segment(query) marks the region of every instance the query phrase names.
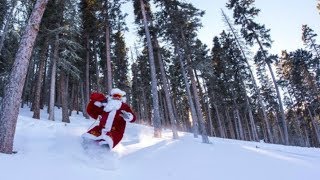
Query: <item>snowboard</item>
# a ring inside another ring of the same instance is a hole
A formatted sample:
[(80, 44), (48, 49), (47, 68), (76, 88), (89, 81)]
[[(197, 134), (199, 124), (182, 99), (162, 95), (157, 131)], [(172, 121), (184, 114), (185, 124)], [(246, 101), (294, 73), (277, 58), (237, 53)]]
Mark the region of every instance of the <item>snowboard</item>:
[(89, 139), (83, 138), (82, 141), (83, 152), (84, 152), (86, 159), (84, 162), (86, 165), (92, 167), (104, 170), (113, 170), (117, 169), (118, 164), (118, 160), (117, 155), (116, 153), (112, 151), (108, 145), (100, 145), (97, 141)]

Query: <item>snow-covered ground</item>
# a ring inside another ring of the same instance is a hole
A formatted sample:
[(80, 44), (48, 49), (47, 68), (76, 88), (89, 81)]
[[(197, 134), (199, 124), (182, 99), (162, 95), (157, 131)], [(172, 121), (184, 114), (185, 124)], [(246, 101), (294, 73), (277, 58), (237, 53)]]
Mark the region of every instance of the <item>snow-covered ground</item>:
[[(55, 115), (57, 121), (48, 121), (46, 113), (42, 112), (41, 120), (32, 119), (32, 112), (25, 108), (20, 110), (15, 136), (14, 149), (19, 153), (12, 155), (0, 154), (0, 180), (90, 180), (186, 180), (205, 179), (230, 180), (320, 180), (320, 149), (282, 146), (262, 143), (238, 141), (218, 138), (210, 138), (211, 144), (201, 144), (201, 137), (195, 139), (191, 133), (179, 133), (180, 137), (178, 140), (173, 140), (170, 130), (163, 130), (163, 138), (159, 139), (153, 138), (153, 128), (136, 124), (129, 124), (122, 142), (109, 153), (108, 161), (101, 162), (85, 152), (81, 145), (81, 134), (87, 131), (94, 121), (85, 119), (80, 115), (73, 114), (71, 118), (71, 124), (61, 123), (61, 113), (58, 109)], [(107, 168), (99, 168), (101, 164)]]

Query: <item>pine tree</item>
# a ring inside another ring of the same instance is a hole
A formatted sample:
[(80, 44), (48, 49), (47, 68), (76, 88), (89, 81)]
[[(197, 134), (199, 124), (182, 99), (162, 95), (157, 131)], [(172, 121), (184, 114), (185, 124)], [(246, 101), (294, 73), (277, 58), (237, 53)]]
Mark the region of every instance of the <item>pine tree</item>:
[(118, 31), (115, 35), (114, 40), (115, 38), (114, 55), (113, 68), (114, 76), (113, 76), (115, 87), (117, 87), (125, 91), (126, 92), (130, 92), (129, 80), (127, 74), (128, 76), (128, 67), (129, 65), (127, 55), (127, 50), (126, 45), (124, 40), (124, 36), (122, 32), (120, 31)]
[(16, 124), (20, 105), (23, 86), (25, 82), (26, 74), (27, 69), (31, 55), (35, 40), (39, 30), (39, 25), (47, 4), (48, 0), (37, 0), (30, 17), (24, 34), (21, 40), (19, 48), (17, 52), (14, 64), (10, 74), (9, 81), (5, 88), (5, 94), (3, 100), (5, 103), (1, 103), (0, 122), (0, 152), (10, 154), (13, 152), (13, 142), (15, 131)]
[[(2, 32), (0, 36), (1, 37), (0, 42), (0, 54), (1, 56), (2, 47), (3, 49), (4, 42), (6, 38), (11, 22), (15, 15), (13, 14), (15, 7), (16, 9), (17, 0), (13, 0), (11, 3), (10, 9), (6, 14), (6, 15), (2, 17), (5, 17), (5, 23), (3, 26)], [(0, 5), (4, 7), (6, 7), (6, 3), (5, 2), (1, 2)], [(3, 18), (0, 18), (0, 22), (1, 24), (4, 20)], [(1, 10), (0, 8), (0, 13), (6, 12), (4, 11), (6, 10)]]
[(275, 92), (273, 87), (272, 86), (272, 81), (267, 75), (266, 65), (265, 61), (261, 60), (263, 59), (263, 55), (261, 51), (258, 51), (254, 58), (255, 62), (257, 66), (257, 76), (261, 84), (261, 88), (260, 91), (262, 95), (263, 99), (263, 103), (265, 104), (266, 117), (267, 121), (263, 121), (266, 128), (267, 134), (265, 134), (265, 140), (267, 140), (270, 142), (275, 143), (275, 140), (273, 130), (272, 122), (271, 117), (270, 117), (273, 112), (277, 112), (278, 113), (279, 106), (277, 102), (276, 101), (276, 92)]
[(40, 119), (40, 108), (41, 92), (43, 83), (45, 67), (46, 62), (45, 61), (47, 57), (48, 43), (48, 38), (44, 38), (41, 42), (40, 44), (41, 48), (39, 58), (39, 67), (36, 84), (35, 88), (35, 92), (33, 104), (33, 109), (34, 115), (33, 113), (33, 118), (38, 119)]
[[(157, 0), (156, 3), (161, 9), (162, 13), (159, 14), (157, 25), (163, 32), (163, 35), (165, 35), (165, 39), (168, 39), (175, 48), (175, 53), (177, 53), (185, 85), (192, 117), (196, 129), (199, 122), (202, 138), (203, 143), (209, 143), (204, 123), (203, 113), (201, 108), (199, 95), (198, 95), (195, 78), (194, 71), (190, 66), (186, 66), (186, 64), (190, 64), (192, 60), (192, 53), (190, 44), (195, 44), (196, 31), (201, 25), (199, 17), (203, 16), (204, 12), (197, 9), (192, 4), (179, 2), (180, 1)], [(188, 78), (191, 78), (189, 83)], [(191, 92), (189, 86), (190, 84)]]
[(317, 113), (319, 108), (319, 104), (316, 99), (319, 97), (319, 92), (316, 87), (316, 83), (315, 79), (314, 74), (309, 71), (312, 63), (312, 55), (311, 53), (301, 49), (300, 49), (288, 54), (286, 53), (282, 58), (280, 64), (281, 68), (280, 73), (282, 80), (283, 81), (287, 82), (287, 87), (289, 92), (292, 97), (292, 106), (299, 110), (304, 112), (307, 119), (311, 122), (316, 139), (316, 144), (320, 144), (320, 130), (318, 122), (316, 122), (315, 117), (319, 115)]
[[(253, 7), (254, 0), (246, 1), (248, 0), (230, 0), (227, 4), (227, 8), (235, 10), (233, 16), (235, 20), (235, 24), (241, 25), (241, 33), (243, 37), (244, 37), (248, 44), (252, 45), (256, 42), (261, 52), (263, 57), (261, 60), (265, 61), (272, 78), (273, 84), (276, 91), (278, 101), (279, 105), (279, 110), (283, 133), (284, 135), (285, 144), (289, 144), (289, 140), (286, 122), (282, 101), (280, 93), (271, 65), (273, 62), (267, 55), (266, 49), (271, 47), (271, 40), (269, 32), (270, 30), (266, 29), (264, 25), (260, 25), (254, 21), (254, 17), (257, 16), (260, 10)], [(269, 137), (273, 136), (269, 132)], [(271, 139), (270, 138), (272, 144), (272, 137)]]
[[(117, 60), (116, 54), (118, 50), (114, 48), (117, 42), (119, 34), (116, 33), (122, 32), (120, 34), (125, 32), (127, 28), (126, 27), (125, 19), (126, 15), (121, 11), (121, 7), (127, 0), (109, 0), (107, 1), (94, 1), (95, 5), (93, 10), (96, 18), (97, 18), (97, 24), (93, 27), (97, 27), (97, 29), (94, 29), (92, 35), (94, 49), (99, 52), (92, 52), (98, 57), (94, 57), (100, 60), (99, 65), (102, 67), (97, 67), (98, 69), (102, 69), (103, 76), (103, 82), (102, 91), (106, 92), (108, 93), (115, 84), (114, 76), (113, 73), (115, 68), (112, 66), (117, 63), (113, 62)], [(99, 80), (99, 71), (96, 75)], [(100, 83), (96, 86), (100, 87)], [(126, 74), (121, 76), (128, 76)]]
[(152, 93), (153, 107), (153, 116), (154, 136), (157, 137), (161, 137), (161, 124), (159, 108), (159, 101), (157, 87), (157, 83), (158, 85), (157, 79), (155, 63), (153, 49), (153, 43), (152, 45), (150, 30), (148, 25), (151, 20), (151, 13), (149, 1), (143, 0), (134, 0), (134, 5), (136, 18), (136, 22), (139, 22), (141, 19), (144, 29), (144, 31), (147, 42), (148, 52), (150, 64), (151, 78)]
[(134, 108), (138, 108), (139, 110), (138, 111), (140, 115), (141, 123), (146, 123), (150, 125), (152, 124), (151, 119), (151, 107), (152, 101), (151, 90), (150, 81), (151, 77), (150, 72), (151, 74), (148, 58), (148, 50), (145, 48), (140, 56), (137, 52), (137, 57), (136, 62), (133, 63), (132, 68), (132, 75), (133, 73), (132, 82), (132, 97), (133, 101), (132, 103)]
[(84, 79), (84, 83), (80, 83), (83, 85), (84, 90), (83, 91), (82, 90), (84, 99), (82, 99), (82, 109), (84, 116), (89, 120), (89, 116), (86, 111), (86, 106), (89, 102), (90, 86), (90, 64), (91, 60), (90, 56), (91, 50), (90, 44), (93, 36), (95, 36), (95, 32), (97, 24), (97, 17), (95, 17), (95, 10), (97, 6), (97, 1), (83, 0), (80, 3), (81, 16), (82, 24), (81, 23), (82, 29), (81, 35), (82, 37), (82, 45), (85, 49), (81, 55), (81, 56), (84, 60), (86, 62), (81, 65), (80, 69), (82, 73), (81, 75), (81, 79)]
[(157, 60), (160, 71), (160, 75), (162, 84), (162, 88), (164, 92), (166, 106), (167, 108), (169, 119), (171, 126), (173, 134), (173, 139), (178, 139), (177, 125), (176, 118), (175, 118), (173, 106), (171, 98), (169, 85), (166, 72), (165, 69), (164, 61), (162, 57), (162, 52), (156, 35), (154, 31), (152, 34), (153, 38), (153, 46), (155, 51), (156, 57), (155, 59)]
[(307, 48), (312, 51), (315, 55), (315, 57), (311, 63), (313, 64), (313, 68), (315, 72), (318, 86), (319, 89), (320, 87), (320, 45), (316, 43), (316, 39), (315, 39), (317, 36), (311, 28), (306, 25), (302, 25), (302, 40)]

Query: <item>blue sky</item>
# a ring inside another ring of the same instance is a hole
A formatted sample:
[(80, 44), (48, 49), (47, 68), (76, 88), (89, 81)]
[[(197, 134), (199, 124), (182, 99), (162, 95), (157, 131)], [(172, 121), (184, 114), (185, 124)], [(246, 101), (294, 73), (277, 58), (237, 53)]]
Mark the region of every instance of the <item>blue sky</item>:
[[(271, 53), (278, 54), (283, 50), (293, 51), (299, 48), (304, 48), (301, 38), (302, 31), (301, 30), (302, 24), (306, 24), (311, 28), (320, 36), (320, 15), (316, 8), (317, 0), (256, 0), (255, 5), (261, 11), (256, 21), (257, 22), (266, 26), (266, 28), (271, 29), (270, 33), (271, 37), (274, 42), (272, 45)], [(211, 48), (212, 46), (212, 41), (214, 36), (218, 36), (226, 27), (222, 19), (220, 8), (223, 9), (226, 14), (232, 19), (232, 11), (225, 8), (226, 0), (185, 0), (191, 3), (196, 7), (206, 12), (202, 19), (203, 27), (198, 31), (199, 39)], [(125, 5), (125, 10), (129, 15), (127, 18), (127, 23), (129, 27), (130, 31), (126, 33), (127, 45), (128, 47), (132, 46), (136, 38), (135, 26), (132, 26), (133, 21), (132, 2), (130, 2)]]
[[(271, 29), (270, 33), (273, 41), (271, 52), (277, 54), (284, 50), (293, 51), (299, 48), (304, 48), (301, 38), (302, 31), (301, 30), (302, 24), (306, 24), (310, 27), (320, 36), (320, 15), (316, 8), (317, 0), (255, 0), (255, 6), (261, 10), (259, 15), (256, 21), (261, 24), (265, 24), (266, 28)], [(204, 27), (199, 32), (199, 38), (210, 47), (212, 46), (212, 41), (213, 37), (219, 34), (226, 27), (222, 20), (220, 8), (232, 18), (232, 11), (225, 8), (226, 0), (186, 0), (189, 2), (194, 4), (197, 8), (207, 11), (202, 20)]]

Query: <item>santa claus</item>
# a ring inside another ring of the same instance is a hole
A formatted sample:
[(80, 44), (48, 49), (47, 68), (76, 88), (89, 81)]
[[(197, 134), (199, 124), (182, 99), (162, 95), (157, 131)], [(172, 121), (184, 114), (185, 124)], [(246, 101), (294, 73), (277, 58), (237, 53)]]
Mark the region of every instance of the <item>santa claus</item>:
[(111, 94), (106, 98), (103, 94), (99, 93), (92, 93), (90, 97), (90, 101), (87, 107), (87, 111), (90, 116), (95, 119), (100, 118), (99, 124), (91, 129), (86, 133), (81, 136), (85, 139), (95, 140), (100, 145), (105, 145), (110, 147), (108, 148), (114, 148), (121, 140), (123, 136), (126, 126), (126, 122), (134, 122), (136, 118), (134, 114), (129, 105), (125, 103), (126, 99), (125, 97), (125, 92), (117, 88), (111, 90)]

